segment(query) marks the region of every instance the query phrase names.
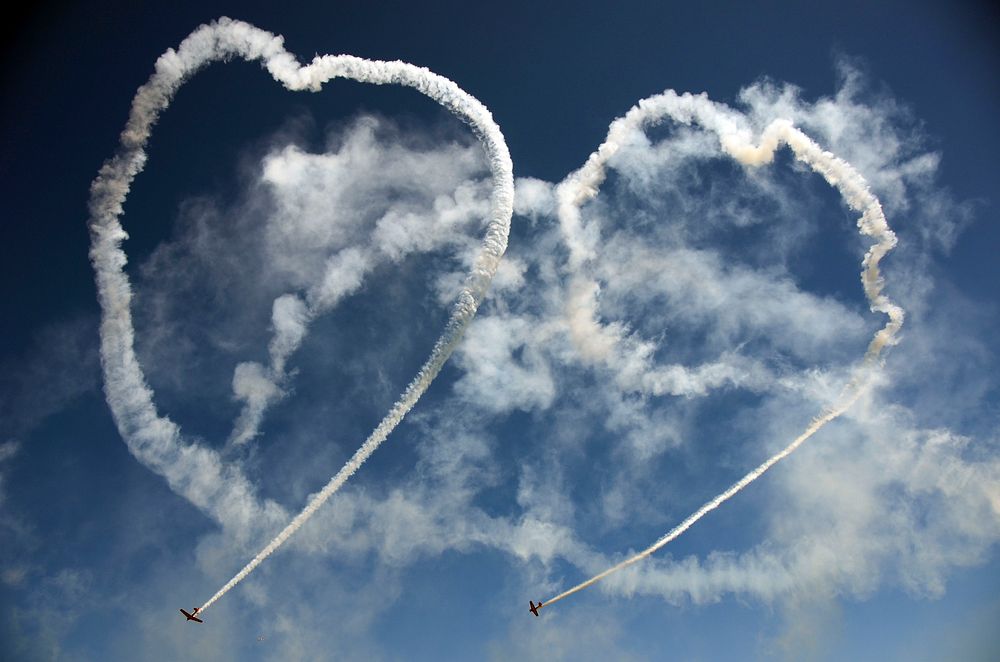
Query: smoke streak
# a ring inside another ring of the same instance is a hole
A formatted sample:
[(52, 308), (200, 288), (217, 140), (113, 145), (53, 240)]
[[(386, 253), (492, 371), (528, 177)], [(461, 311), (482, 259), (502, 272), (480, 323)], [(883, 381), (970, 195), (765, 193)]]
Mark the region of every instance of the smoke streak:
[[(651, 555), (681, 535), (700, 519), (736, 494), (794, 451), (828, 423), (843, 414), (862, 394), (885, 346), (895, 344), (905, 313), (882, 293), (883, 283), (878, 267), (880, 260), (896, 245), (896, 237), (889, 227), (878, 199), (871, 193), (864, 178), (845, 161), (822, 149), (787, 120), (775, 120), (763, 131), (758, 145), (751, 144), (752, 134), (742, 117), (726, 107), (712, 102), (704, 95), (677, 94), (669, 90), (662, 94), (642, 100), (623, 117), (612, 122), (606, 139), (580, 169), (569, 175), (558, 187), (558, 214), (562, 231), (569, 249), (569, 267), (573, 276), (572, 290), (596, 297), (597, 284), (584, 278), (580, 270), (596, 252), (596, 246), (581, 229), (580, 206), (595, 196), (606, 175), (606, 163), (629, 139), (630, 134), (669, 118), (684, 124), (697, 123), (717, 134), (723, 151), (745, 166), (758, 166), (772, 162), (775, 152), (782, 144), (788, 145), (797, 159), (805, 163), (838, 190), (849, 207), (861, 213), (858, 223), (860, 233), (875, 239), (862, 260), (861, 282), (871, 310), (888, 316), (888, 322), (872, 338), (860, 366), (835, 403), (825, 412), (813, 420), (805, 430), (789, 444), (704, 505), (647, 548), (583, 582), (543, 602), (546, 607), (590, 586), (604, 578)], [(592, 318), (584, 326), (600, 330), (600, 322)], [(585, 307), (577, 300), (576, 307), (596, 311), (596, 301)]]
[[(153, 76), (138, 90), (116, 154), (101, 169), (91, 188), (90, 208), (91, 258), (95, 271), (101, 309), (101, 355), (107, 399), (120, 433), (133, 453), (198, 506), (208, 510), (210, 504), (255, 503), (249, 483), (236, 469), (224, 466), (215, 451), (183, 441), (178, 425), (158, 414), (134, 349), (134, 331), (130, 309), (131, 287), (124, 267), (128, 258), (120, 246), (127, 236), (119, 221), (132, 181), (145, 166), (145, 146), (153, 126), (183, 83), (205, 65), (236, 56), (249, 61), (258, 60), (286, 89), (318, 91), (326, 81), (340, 77), (373, 84), (396, 84), (411, 87), (434, 100), (471, 127), (485, 149), (493, 182), (485, 239), (443, 331), (426, 362), (385, 417), (346, 464), (289, 524), (256, 556), (198, 610), (203, 612), (248, 574), (301, 527), (358, 468), (387, 437), (425, 391), (455, 347), (480, 304), (507, 245), (513, 199), (512, 163), (503, 136), (486, 107), (451, 81), (424, 68), (401, 62), (372, 61), (345, 55), (316, 57), (310, 65), (302, 66), (284, 49), (282, 38), (242, 22), (223, 18), (194, 30), (175, 50), (169, 49), (157, 60)], [(255, 506), (247, 519), (272, 517), (277, 506), (266, 508)], [(276, 359), (287, 355), (282, 347)]]

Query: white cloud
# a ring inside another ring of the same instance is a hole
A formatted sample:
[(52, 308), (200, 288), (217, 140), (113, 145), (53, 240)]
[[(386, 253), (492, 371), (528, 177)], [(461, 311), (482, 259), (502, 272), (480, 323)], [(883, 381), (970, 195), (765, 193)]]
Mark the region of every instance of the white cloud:
[[(618, 178), (581, 212), (577, 251), (587, 255), (594, 281), (585, 287), (566, 273), (564, 247), (554, 252), (545, 233), (555, 223), (552, 185), (520, 179), (518, 212), (533, 219), (530, 243), (511, 246), (511, 253), (533, 277), (523, 293), (498, 293), (497, 313), (479, 319), (473, 328), (493, 343), (471, 334), (462, 352), (456, 393), (497, 414), (537, 406), (557, 421), (565, 407), (603, 426), (612, 450), (594, 447), (600, 432), (589, 429), (572, 441), (558, 435), (538, 435), (566, 457), (533, 457), (522, 465), (523, 507), (542, 517), (521, 534), (554, 526), (570, 535), (548, 535), (557, 544), (511, 548), (520, 558), (573, 559), (585, 573), (603, 570), (612, 560), (586, 550), (587, 531), (626, 530), (639, 513), (649, 514), (641, 500), (673, 493), (647, 479), (658, 471), (667, 484), (678, 469), (662, 461), (676, 448), (704, 443), (702, 412), (723, 402), (740, 408), (721, 429), (734, 436), (733, 472), (746, 471), (797, 434), (839, 391), (878, 321), (852, 296), (815, 292), (796, 271), (794, 256), (808, 242), (839, 236), (794, 214), (817, 204), (819, 197), (804, 206), (796, 195), (813, 196), (808, 180), (801, 195), (777, 163), (736, 184), (754, 187), (756, 197), (774, 196), (773, 214), (747, 222), (744, 212), (732, 212), (735, 227), (759, 228), (762, 238), (778, 236), (770, 266), (762, 263), (767, 241), (748, 252), (706, 245), (706, 234), (696, 231), (700, 206), (685, 183), (687, 158), (700, 168), (719, 148), (683, 129), (677, 138), (655, 145), (631, 135), (611, 163)], [(676, 601), (712, 602), (733, 594), (766, 601), (783, 601), (813, 590), (862, 600), (883, 585), (902, 586), (916, 594), (939, 594), (952, 570), (985, 561), (1000, 535), (996, 528), (996, 463), (967, 451), (988, 442), (912, 424), (909, 407), (928, 397), (946, 409), (950, 396), (930, 383), (907, 380), (907, 390), (893, 390), (892, 379), (911, 357), (919, 361), (921, 375), (936, 374), (938, 362), (927, 357), (926, 344), (948, 345), (949, 337), (920, 327), (910, 331), (923, 347), (895, 347), (877, 392), (857, 405), (848, 422), (833, 427), (765, 480), (760, 542), (672, 562), (668, 554), (605, 580), (604, 589), (618, 593), (651, 593)], [(851, 74), (836, 97), (808, 103), (792, 88), (760, 84), (744, 91), (750, 124), (761, 127), (776, 117), (789, 117), (860, 168), (886, 198), (906, 247), (887, 269), (887, 288), (919, 311), (936, 295), (931, 286), (905, 287), (942, 241), (925, 242), (927, 234), (945, 237), (959, 230), (964, 211), (935, 189), (936, 154), (926, 153), (904, 110), (880, 97), (870, 102), (857, 78)], [(656, 226), (636, 211), (636, 201), (616, 190), (656, 197), (659, 186), (680, 206)], [(602, 476), (599, 492), (579, 492), (565, 473), (568, 467)], [(688, 483), (694, 507), (714, 494)], [(526, 329), (531, 329), (533, 372), (526, 372)], [(540, 374), (554, 395), (533, 400)], [(940, 215), (943, 207), (957, 212), (953, 223)], [(588, 453), (588, 462), (575, 463), (575, 452)], [(931, 466), (948, 478), (925, 474)], [(711, 195), (725, 194), (723, 183)]]
[(520, 317), (489, 316), (473, 323), (466, 333), (465, 341), (457, 353), (455, 362), (466, 372), (454, 387), (460, 396), (488, 410), (507, 412), (516, 409), (528, 410), (547, 407), (555, 396), (555, 385), (546, 362), (538, 350), (540, 343), (539, 333), (528, 320)]
[[(577, 250), (590, 256), (578, 269), (558, 224), (556, 184), (535, 179), (517, 180), (516, 211), (525, 218), (479, 317), (469, 327), (431, 402), (394, 439), (399, 449), (375, 475), (361, 475), (322, 509), (283, 555), (239, 594), (261, 612), (279, 599), (293, 606), (272, 629), (273, 656), (310, 657), (344, 637), (349, 650), (380, 655), (367, 639), (377, 615), (398, 598), (409, 568), (450, 551), (474, 554), (496, 550), (540, 587), (558, 591), (568, 576), (601, 570), (630, 550), (642, 547), (793, 436), (838, 392), (878, 323), (861, 298), (856, 260), (843, 267), (854, 291), (844, 292), (801, 263), (815, 240), (859, 259), (858, 240), (807, 215), (826, 202), (814, 178), (782, 161), (749, 174), (718, 167), (718, 139), (699, 130), (683, 128), (662, 142), (634, 133), (623, 135), (606, 190), (581, 210)], [(202, 538), (194, 553), (197, 568), (213, 580), (228, 574), (289, 516), (277, 503), (320, 488), (306, 480), (357, 447), (350, 426), (382, 392), (397, 392), (389, 373), (408, 360), (428, 310), (453, 299), (469, 265), (487, 203), (478, 149), (404, 133), (383, 120), (364, 116), (329, 138), (324, 154), (283, 142), (269, 150), (242, 200), (229, 209), (208, 199), (187, 206), (178, 238), (151, 257), (136, 304), (155, 335), (140, 351), (155, 382), (193, 363), (210, 367), (190, 387), (227, 403), (228, 389), (255, 414), (240, 430), (256, 431), (271, 404), (279, 431), (232, 467), (204, 447), (180, 445), (168, 453), (149, 439), (153, 467), (226, 527)], [(921, 595), (940, 595), (951, 572), (988, 559), (1000, 537), (1000, 478), (991, 440), (927, 424), (925, 403), (969, 410), (963, 394), (933, 382), (948, 359), (933, 356), (956, 332), (956, 325), (924, 326), (918, 314), (907, 338), (889, 356), (879, 389), (740, 499), (725, 506), (741, 513), (734, 531), (720, 531), (714, 515), (700, 524), (709, 542), (695, 553), (674, 558), (669, 550), (600, 584), (606, 592), (704, 604), (731, 598), (790, 605), (809, 592), (860, 600), (887, 584)], [(944, 211), (959, 209), (934, 187), (938, 156), (925, 150), (904, 111), (880, 98), (873, 100), (849, 74), (837, 95), (811, 103), (795, 88), (761, 83), (743, 92), (748, 127), (786, 116), (860, 168), (887, 202), (904, 245), (887, 268), (887, 288), (920, 313), (941, 304), (927, 265), (961, 228)], [(585, 618), (569, 609), (565, 620), (531, 640), (496, 643), (497, 654), (546, 648), (556, 657), (593, 659), (626, 656), (613, 623), (573, 638)], [(398, 330), (387, 348), (308, 342), (308, 325), (344, 309), (342, 335), (371, 336), (363, 304), (373, 292), (388, 293), (377, 305)], [(320, 580), (329, 594), (358, 607), (336, 615), (350, 621), (350, 634), (332, 633), (296, 601)], [(221, 303), (219, 312), (205, 319), (176, 296), (202, 282)], [(317, 362), (343, 369), (318, 393), (296, 391), (296, 379)], [(355, 590), (340, 572), (376, 582), (382, 597)], [(206, 359), (194, 338), (210, 338), (207, 347), (225, 358)], [(287, 462), (269, 463), (265, 454), (285, 446)], [(333, 407), (351, 421), (322, 418)], [(983, 350), (976, 359), (990, 366), (996, 358)], [(143, 636), (159, 642), (151, 619)], [(397, 271), (419, 277), (390, 282)]]

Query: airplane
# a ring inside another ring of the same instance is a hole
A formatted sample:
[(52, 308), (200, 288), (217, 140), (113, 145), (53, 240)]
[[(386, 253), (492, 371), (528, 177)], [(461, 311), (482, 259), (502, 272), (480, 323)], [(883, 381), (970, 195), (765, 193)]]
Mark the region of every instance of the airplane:
[(540, 600), (539, 604), (535, 605), (534, 602), (529, 600), (529, 604), (530, 608), (529, 611), (536, 617), (538, 617), (538, 610), (543, 607), (543, 604)]
[(193, 613), (189, 613), (182, 609), (178, 610), (187, 618), (188, 621), (194, 621), (200, 623), (204, 622), (196, 616), (200, 608), (196, 607), (193, 609)]

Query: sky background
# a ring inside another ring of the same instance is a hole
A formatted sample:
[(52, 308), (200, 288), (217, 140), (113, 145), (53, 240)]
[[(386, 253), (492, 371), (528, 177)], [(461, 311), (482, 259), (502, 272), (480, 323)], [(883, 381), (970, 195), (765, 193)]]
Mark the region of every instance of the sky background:
[[(1000, 464), (997, 309), (1000, 104), (998, 14), (985, 3), (702, 3), (503, 3), (209, 3), (163, 5), (50, 3), (4, 22), (0, 172), (4, 194), (0, 371), (0, 658), (14, 660), (256, 659), (994, 660), (1000, 657)], [(285, 92), (255, 63), (214, 64), (187, 82), (152, 133), (148, 162), (124, 205), (137, 351), (159, 411), (181, 425), (184, 443), (213, 449), (253, 490), (233, 509), (194, 504), (122, 441), (102, 392), (96, 295), (87, 228), (89, 185), (116, 147), (133, 96), (160, 56), (201, 24), (225, 14), (279, 35), (302, 63), (325, 53), (410, 61), (451, 79), (490, 108), (510, 147), (517, 191), (509, 248), (486, 302), (439, 378), (389, 440), (298, 535), (193, 625), (177, 614), (211, 596), (339, 469), (390, 407), (429, 353), (482, 232), (490, 181), (480, 146), (463, 124), (413, 90), (331, 81), (319, 94)], [(837, 193), (783, 151), (772, 165), (747, 170), (723, 156), (713, 134), (664, 122), (621, 150), (597, 199), (582, 208), (584, 227), (598, 254), (575, 274), (554, 211), (553, 186), (581, 165), (633, 103), (664, 90), (701, 93), (742, 113), (756, 130), (782, 116), (857, 168), (880, 198), (900, 244), (883, 262), (887, 294), (908, 311), (900, 345), (889, 349), (877, 387), (785, 461), (648, 561), (531, 617), (526, 601), (548, 598), (646, 546), (797, 435), (837, 394), (884, 317), (869, 312), (857, 276), (867, 243)], [(232, 391), (238, 364), (266, 361), (273, 302), (315, 284), (329, 258), (359, 250), (379, 257), (354, 290), (313, 323), (255, 437), (244, 445), (227, 441), (242, 407)], [(574, 275), (601, 287), (594, 315), (610, 344), (595, 354), (573, 334)], [(271, 518), (239, 520), (265, 503)]]

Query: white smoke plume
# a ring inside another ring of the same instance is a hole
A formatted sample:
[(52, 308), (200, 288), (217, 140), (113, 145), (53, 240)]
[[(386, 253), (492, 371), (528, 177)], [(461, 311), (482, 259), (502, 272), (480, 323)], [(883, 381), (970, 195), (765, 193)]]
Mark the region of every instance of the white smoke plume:
[[(175, 422), (158, 414), (134, 349), (134, 331), (130, 308), (133, 291), (124, 269), (127, 258), (120, 244), (128, 237), (119, 220), (132, 182), (146, 164), (145, 146), (153, 126), (184, 81), (210, 63), (234, 57), (260, 61), (273, 77), (291, 91), (319, 91), (326, 82), (337, 77), (375, 84), (396, 84), (410, 87), (436, 101), (471, 127), (484, 146), (493, 182), (485, 239), (442, 333), (422, 367), (389, 412), (342, 469), (268, 545), (200, 608), (203, 612), (288, 539), (349, 478), (392, 431), (427, 388), (453, 350), (479, 306), (506, 248), (513, 203), (512, 163), (503, 136), (486, 107), (451, 81), (422, 68), (402, 62), (371, 61), (351, 56), (318, 56), (304, 67), (284, 48), (282, 38), (243, 22), (224, 18), (196, 29), (176, 50), (169, 49), (157, 61), (154, 74), (137, 92), (117, 153), (103, 166), (91, 187), (90, 211), (91, 251), (102, 311), (101, 354), (107, 399), (119, 430), (131, 452), (199, 507), (215, 506), (224, 522), (226, 512), (241, 512), (243, 517), (263, 522), (278, 521), (284, 514), (274, 503), (256, 506), (249, 483), (235, 468), (224, 466), (216, 452), (185, 440)], [(237, 428), (251, 431), (256, 428), (255, 416), (276, 396), (286, 360), (300, 343), (309, 317), (329, 306), (329, 293), (316, 291), (308, 304), (292, 294), (276, 300), (272, 319), (275, 333), (270, 346), (271, 368), (240, 366), (234, 377), (234, 390), (248, 402)], [(247, 502), (255, 503), (252, 508), (236, 508)]]
[(640, 130), (669, 118), (684, 124), (697, 123), (716, 134), (724, 152), (745, 166), (755, 167), (770, 163), (779, 147), (786, 144), (797, 158), (823, 177), (838, 190), (848, 206), (861, 214), (858, 223), (860, 233), (875, 239), (863, 258), (861, 277), (864, 292), (872, 311), (884, 313), (890, 319), (871, 340), (862, 362), (838, 399), (787, 446), (701, 507), (646, 549), (544, 602), (547, 606), (588, 587), (606, 577), (651, 555), (681, 535), (696, 522), (736, 494), (798, 448), (825, 425), (845, 412), (860, 396), (867, 386), (884, 346), (895, 344), (905, 312), (882, 293), (883, 285), (878, 262), (896, 245), (896, 237), (889, 227), (878, 199), (871, 193), (864, 178), (845, 161), (822, 149), (788, 120), (774, 120), (762, 133), (758, 145), (752, 143), (752, 132), (744, 119), (729, 108), (712, 102), (704, 95), (677, 94), (671, 90), (643, 100), (623, 117), (612, 122), (606, 139), (580, 169), (569, 175), (557, 188), (559, 222), (569, 250), (569, 265), (575, 294), (567, 315), (574, 331), (571, 336), (585, 357), (596, 352), (609, 352), (615, 340), (615, 331), (602, 325), (594, 316), (599, 285), (582, 274), (586, 266), (599, 248), (594, 237), (581, 224), (580, 207), (595, 197), (606, 176), (606, 167), (610, 158)]
[[(462, 255), (473, 255), (477, 247), (458, 231), (488, 214), (487, 199), (477, 181), (445, 182), (454, 171), (480, 165), (478, 149), (447, 149), (416, 153), (410, 150), (380, 147), (381, 122), (372, 116), (355, 121), (344, 144), (332, 145), (326, 153), (312, 155), (291, 144), (263, 158), (260, 180), (276, 207), (263, 224), (269, 247), (266, 256), (277, 270), (286, 270), (292, 277), (291, 287), (273, 300), (268, 361), (240, 363), (232, 377), (234, 399), (244, 404), (228, 440), (238, 446), (253, 440), (268, 408), (285, 397), (292, 374), (286, 371), (287, 363), (300, 346), (311, 324), (359, 290), (369, 275), (386, 262), (397, 263), (415, 251), (425, 251), (444, 244), (463, 244)], [(414, 176), (420, 176), (419, 194), (389, 208), (374, 224), (368, 241), (358, 243), (372, 211), (367, 197), (384, 198), (380, 192), (414, 188)], [(456, 273), (445, 304), (461, 286), (464, 273)], [(307, 256), (293, 247), (308, 245)], [(456, 187), (446, 195), (439, 185)]]

